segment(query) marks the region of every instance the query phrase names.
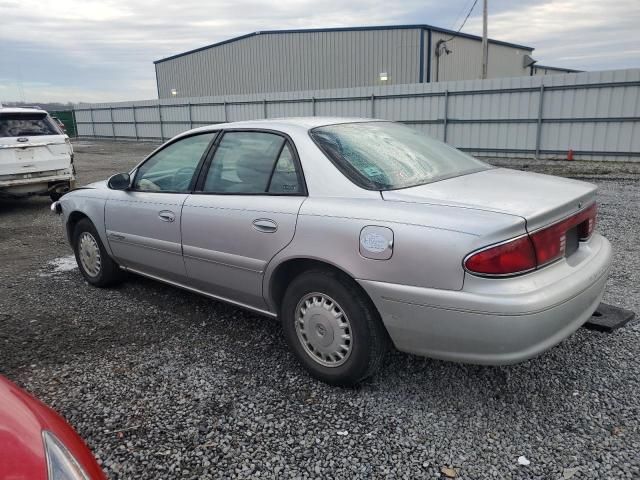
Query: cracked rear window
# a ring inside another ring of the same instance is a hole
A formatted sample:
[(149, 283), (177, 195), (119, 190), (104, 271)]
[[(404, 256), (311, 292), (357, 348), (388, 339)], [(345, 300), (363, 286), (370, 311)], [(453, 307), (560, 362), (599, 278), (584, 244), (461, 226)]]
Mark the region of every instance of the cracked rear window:
[(336, 166), (352, 181), (363, 188), (371, 190), (390, 190), (406, 188), (488, 169), (490, 166), (465, 153), (416, 130), (394, 122), (358, 122), (325, 126), (312, 129), (310, 133), (315, 142)]

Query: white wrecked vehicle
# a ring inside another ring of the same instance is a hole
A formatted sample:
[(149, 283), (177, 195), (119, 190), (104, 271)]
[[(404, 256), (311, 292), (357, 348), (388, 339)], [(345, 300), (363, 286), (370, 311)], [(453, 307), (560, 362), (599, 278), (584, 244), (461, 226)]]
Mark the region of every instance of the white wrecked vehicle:
[(36, 108), (4, 108), (0, 107), (0, 197), (17, 198), (35, 195), (49, 195), (54, 202), (72, 188), (75, 182), (75, 171), (73, 163), (73, 149), (68, 136), (64, 133), (46, 111)]

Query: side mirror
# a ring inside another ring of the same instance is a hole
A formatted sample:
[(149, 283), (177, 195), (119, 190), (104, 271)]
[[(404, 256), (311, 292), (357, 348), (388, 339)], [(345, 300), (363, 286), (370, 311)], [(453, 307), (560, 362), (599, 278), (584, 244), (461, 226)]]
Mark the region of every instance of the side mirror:
[(129, 173), (120, 173), (114, 175), (109, 178), (107, 184), (109, 189), (116, 190), (125, 190), (129, 188), (131, 180)]

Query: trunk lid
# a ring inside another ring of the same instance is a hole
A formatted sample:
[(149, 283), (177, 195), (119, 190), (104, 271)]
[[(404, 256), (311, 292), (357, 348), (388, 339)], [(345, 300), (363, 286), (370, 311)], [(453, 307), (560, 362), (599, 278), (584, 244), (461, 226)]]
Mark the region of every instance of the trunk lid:
[(382, 191), (382, 197), (388, 201), (433, 204), (443, 204), (509, 214), (524, 218), (529, 232), (553, 223), (576, 212), (595, 201), (596, 186), (585, 182), (547, 175), (502, 168), (496, 168), (415, 187), (392, 191)]

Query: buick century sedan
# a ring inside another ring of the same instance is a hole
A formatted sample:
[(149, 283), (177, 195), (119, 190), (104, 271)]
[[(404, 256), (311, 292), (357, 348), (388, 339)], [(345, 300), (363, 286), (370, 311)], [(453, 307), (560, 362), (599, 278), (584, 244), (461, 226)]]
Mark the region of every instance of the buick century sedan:
[(132, 170), (66, 194), (51, 208), (61, 214), (82, 275), (92, 285), (103, 288), (121, 281), (126, 271), (142, 275), (280, 319), (286, 339), (297, 360), (314, 376), (331, 384), (352, 385), (375, 373), (390, 345), (405, 352), (453, 361), (497, 365), (524, 361), (558, 344), (588, 320), (602, 298), (613, 254), (609, 242), (596, 232), (596, 186), (581, 181), (493, 167), (409, 127), (388, 121), (314, 117), (219, 124), (191, 130), (166, 142)]

